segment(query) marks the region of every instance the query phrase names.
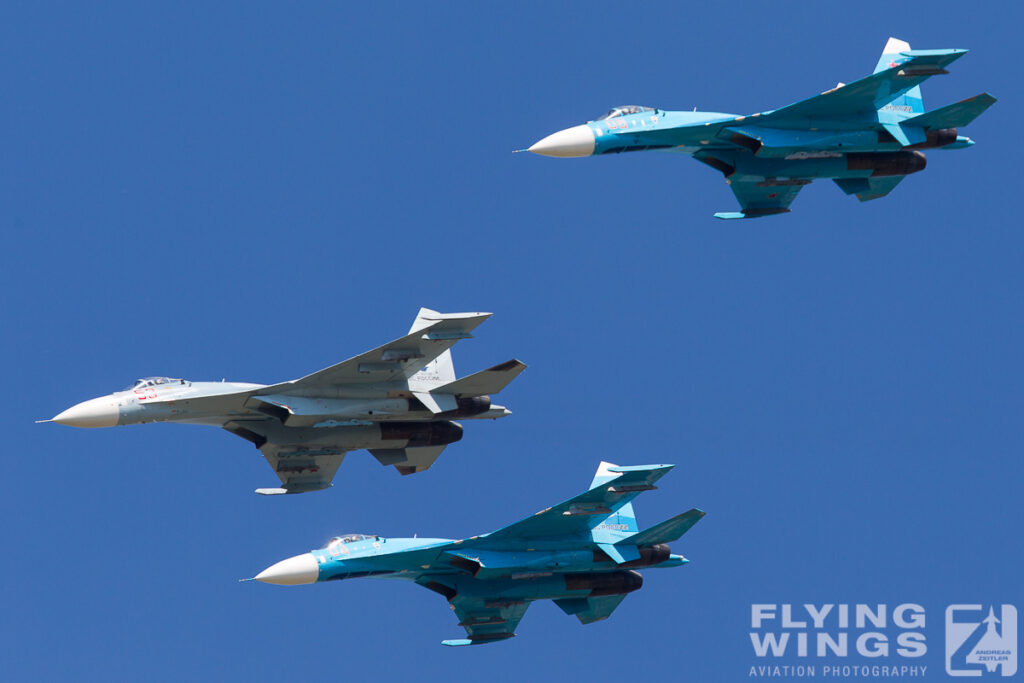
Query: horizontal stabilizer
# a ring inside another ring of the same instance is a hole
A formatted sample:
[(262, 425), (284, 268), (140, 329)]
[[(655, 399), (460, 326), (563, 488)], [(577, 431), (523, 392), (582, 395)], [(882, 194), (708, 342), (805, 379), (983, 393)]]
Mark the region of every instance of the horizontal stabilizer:
[(867, 178), (839, 178), (834, 180), (837, 186), (846, 194), (856, 194), (869, 191), (870, 185)]
[(842, 178), (833, 180), (846, 194), (855, 194), (861, 202), (883, 197), (892, 191), (906, 176), (889, 176), (865, 178)]
[(432, 391), (439, 393), (444, 393), (459, 396), (477, 396), (497, 394), (523, 371), (527, 366), (519, 360), (514, 359), (490, 368), (467, 376), (436, 388)]
[(554, 600), (555, 604), (567, 614), (576, 616), (582, 624), (589, 624), (609, 617), (612, 613), (625, 598), (627, 594), (618, 594), (607, 596), (584, 598), (568, 598)]
[(384, 466), (394, 465), (402, 475), (412, 474), (424, 471), (432, 465), (447, 446), (441, 445), (439, 446), (411, 447), (399, 449), (370, 449), (370, 453)]
[(627, 547), (647, 546), (675, 541), (705, 516), (704, 512), (695, 508), (624, 539), (619, 542)]
[(408, 458), (405, 448), (399, 449), (369, 449), (369, 452), (384, 466), (389, 466), (404, 463)]
[(926, 129), (934, 129), (934, 130), (966, 126), (998, 100), (986, 92), (947, 106), (909, 118), (901, 122), (903, 126), (916, 126)]

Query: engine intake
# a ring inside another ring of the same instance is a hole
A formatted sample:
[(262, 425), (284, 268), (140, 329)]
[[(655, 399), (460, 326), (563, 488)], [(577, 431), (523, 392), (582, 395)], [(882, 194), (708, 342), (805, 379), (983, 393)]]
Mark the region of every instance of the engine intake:
[[(618, 566), (625, 568), (630, 567), (646, 567), (656, 565), (668, 560), (671, 554), (670, 547), (666, 544), (657, 544), (657, 545), (641, 548), (639, 550), (641, 556), (639, 559), (630, 561)], [(594, 562), (612, 562), (613, 560), (607, 554), (600, 550), (594, 550)]]
[(408, 441), (407, 447), (418, 447), (444, 445), (460, 441), (463, 435), (463, 430), (460, 424), (448, 421), (440, 422), (415, 423), (403, 422), (384, 422), (380, 423), (381, 438), (386, 441), (395, 440), (401, 440)]
[(847, 164), (848, 170), (872, 170), (872, 177), (906, 175), (923, 170), (927, 164), (925, 155), (917, 151), (899, 151), (897, 152), (879, 152), (851, 153), (847, 154)]
[(624, 594), (632, 592), (641, 588), (643, 584), (643, 577), (635, 571), (620, 571), (622, 572), (575, 574), (569, 574), (565, 575), (566, 590), (571, 591), (590, 590), (589, 596), (594, 597)]

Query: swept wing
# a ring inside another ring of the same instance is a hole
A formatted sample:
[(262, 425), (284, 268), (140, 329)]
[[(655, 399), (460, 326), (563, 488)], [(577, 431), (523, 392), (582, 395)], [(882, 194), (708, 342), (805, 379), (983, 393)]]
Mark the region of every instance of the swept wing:
[(675, 466), (673, 465), (653, 465), (622, 467), (609, 465), (608, 470), (618, 476), (598, 484), (587, 491), (559, 504), (541, 511), (527, 518), (473, 541), (467, 541), (465, 547), (487, 545), (494, 541), (589, 534), (591, 530), (642, 492), (654, 489), (654, 483)]
[[(890, 67), (848, 84), (839, 86), (812, 97), (776, 110), (761, 113), (758, 125), (778, 125), (785, 120), (796, 119), (849, 116), (858, 113), (873, 113), (934, 75), (949, 73), (944, 68), (968, 52), (964, 49), (941, 49), (937, 50), (903, 50), (891, 63)], [(805, 122), (797, 121), (798, 126), (803, 127)]]
[(443, 314), (423, 308), (413, 330), (407, 335), (369, 351), (296, 380), (264, 388), (256, 394), (283, 393), (297, 389), (314, 389), (339, 385), (372, 384), (412, 378), (427, 365), (444, 354), (459, 340), (473, 337), (471, 331), (490, 317), (492, 313), (469, 313)]
[(268, 437), (268, 422), (239, 420), (226, 423), (224, 429), (251, 442), (258, 448), (281, 482), (282, 488), (256, 488), (258, 494), (270, 495), (313, 491), (328, 488), (348, 449), (336, 445), (320, 443), (296, 443), (283, 445), (269, 442)]
[(842, 178), (833, 180), (845, 193), (856, 195), (860, 201), (868, 201), (884, 197), (894, 189), (906, 176), (893, 176), (875, 177), (865, 178)]
[(750, 181), (729, 179), (728, 184), (742, 207), (740, 212), (719, 212), (714, 214), (717, 218), (726, 219), (751, 218), (789, 212), (789, 206), (803, 187), (812, 181), (804, 179)]
[(567, 614), (576, 616), (583, 625), (608, 618), (625, 598), (626, 594), (613, 595), (596, 597), (558, 599), (553, 601)]
[(457, 595), (450, 599), (450, 603), (462, 627), (466, 630), (468, 638), (442, 641), (444, 645), (455, 646), (486, 643), (513, 637), (517, 626), (529, 606), (529, 601), (513, 601), (475, 597), (466, 598)]

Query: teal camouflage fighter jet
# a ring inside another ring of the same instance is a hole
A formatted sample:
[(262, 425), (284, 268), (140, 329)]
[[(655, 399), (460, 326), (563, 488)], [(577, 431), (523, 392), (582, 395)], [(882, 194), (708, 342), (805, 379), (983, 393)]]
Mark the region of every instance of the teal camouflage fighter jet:
[(566, 613), (587, 624), (609, 617), (629, 592), (640, 589), (644, 580), (635, 569), (677, 567), (689, 561), (671, 552), (667, 544), (678, 539), (706, 514), (695, 508), (639, 532), (631, 502), (640, 493), (657, 488), (653, 485), (674, 465), (619, 466), (602, 462), (588, 491), (492, 533), (459, 540), (428, 538), (386, 538), (374, 535), (350, 534), (333, 539), (325, 547), (275, 563), (250, 580), (281, 585), (295, 585), (368, 577), (410, 580), (445, 597), (467, 633), (467, 638), (442, 641), (445, 645), (456, 646), (487, 643), (510, 638), (532, 601), (551, 599)]
[(460, 339), (471, 338), (473, 329), (490, 317), (490, 313), (440, 313), (423, 307), (407, 335), (378, 348), (299, 379), (271, 385), (229, 382), (193, 382), (178, 378), (156, 377), (141, 379), (123, 391), (79, 403), (47, 421), (78, 427), (102, 427), (153, 422), (171, 422), (218, 426), (255, 444), (279, 477), (282, 486), (255, 490), (264, 495), (306, 492), (328, 488), (347, 451), (368, 448), (382, 465), (393, 465), (403, 476), (428, 469), (448, 444), (462, 439), (462, 426), (452, 419), (500, 418), (512, 414), (505, 407), (491, 403), (490, 395), (498, 393), (527, 367), (514, 359), (457, 380), (450, 349)]
[(842, 191), (864, 201), (880, 198), (891, 192), (906, 175), (924, 170), (927, 159), (920, 149), (963, 149), (975, 143), (957, 132), (957, 128), (966, 126), (996, 101), (990, 94), (983, 94), (925, 113), (920, 86), (930, 76), (948, 73), (946, 67), (968, 51), (961, 49), (914, 50), (904, 41), (890, 38), (872, 75), (779, 109), (745, 116), (713, 112), (668, 111), (644, 106), (618, 106), (596, 120), (566, 129), (543, 138), (525, 151), (552, 157), (581, 157), (631, 151), (660, 150), (684, 153), (723, 173), (741, 206), (741, 211), (715, 213), (721, 219), (749, 218), (786, 213), (801, 188), (817, 178), (832, 178)]

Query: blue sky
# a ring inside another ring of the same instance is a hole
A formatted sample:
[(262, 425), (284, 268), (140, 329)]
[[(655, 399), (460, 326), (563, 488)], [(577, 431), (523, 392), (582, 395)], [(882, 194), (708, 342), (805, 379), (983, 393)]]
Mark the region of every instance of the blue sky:
[[(950, 602), (1024, 603), (1021, 566), (1022, 256), (1019, 162), (1013, 138), (1021, 103), (1017, 4), (908, 4), (750, 4), (741, 5), (516, 4), (511, 6), (297, 3), (156, 6), (55, 4), (0, 8), (0, 150), (2, 359), (6, 382), (0, 651), (3, 679), (270, 680), (323, 673), (354, 679), (582, 680), (621, 672), (693, 680), (737, 680), (756, 662), (749, 639), (751, 603), (920, 603), (928, 609), (928, 668), (942, 668), (942, 612)], [(152, 374), (271, 383), (301, 376), (404, 334), (419, 307), (496, 313), (454, 356), (464, 374), (516, 356), (531, 366), (501, 397), (515, 416), (468, 429), (428, 473), (404, 478), (360, 452), (348, 458), (329, 492), (267, 500), (251, 493), (275, 478), (252, 445), (216, 429), (169, 425), (86, 431), (32, 422)], [(624, 102), (745, 113), (778, 107), (870, 73), (889, 34), (920, 48), (965, 47), (973, 51), (923, 89), (930, 109), (988, 90), (1001, 100), (964, 132), (979, 143), (967, 152), (929, 151), (929, 167), (882, 200), (861, 205), (826, 181), (804, 189), (787, 216), (726, 224), (710, 216), (736, 205), (720, 174), (686, 158), (656, 153), (557, 161), (510, 152)], [(681, 570), (652, 571), (610, 620), (583, 627), (548, 602), (533, 606), (510, 643), (452, 650), (438, 644), (462, 632), (441, 597), (409, 584), (367, 580), (289, 589), (236, 581), (343, 532), (460, 537), (491, 530), (582, 491), (601, 459), (624, 464), (675, 462), (678, 468), (635, 504), (641, 527), (698, 505), (709, 515), (673, 548), (693, 561)]]

